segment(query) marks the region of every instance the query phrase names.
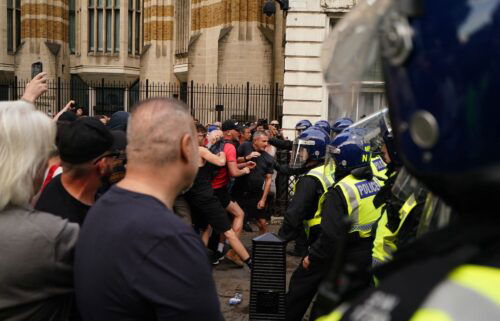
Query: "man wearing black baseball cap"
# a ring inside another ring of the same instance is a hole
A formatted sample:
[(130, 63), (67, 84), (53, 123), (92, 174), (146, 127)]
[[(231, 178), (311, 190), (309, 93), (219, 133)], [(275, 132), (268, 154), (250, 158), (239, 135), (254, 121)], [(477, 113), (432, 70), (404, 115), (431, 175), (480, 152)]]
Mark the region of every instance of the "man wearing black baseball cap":
[[(239, 139), (239, 130), (238, 123), (234, 120), (227, 120), (222, 123), (221, 127), (224, 137), (224, 143), (223, 151), (226, 156), (226, 166), (220, 168), (215, 176), (212, 180), (212, 187), (216, 196), (224, 209), (234, 216), (232, 228), (238, 237), (241, 233), (244, 217), (244, 213), (240, 206), (231, 197), (229, 190), (229, 184), (232, 177), (238, 177), (249, 174), (251, 170), (255, 167), (255, 163), (249, 162), (238, 163), (237, 155), (235, 146)], [(240, 266), (244, 266), (243, 262), (232, 249), (225, 255), (228, 259)], [(217, 263), (218, 259), (222, 256), (224, 245), (224, 237), (222, 236), (218, 245), (213, 263)]]
[(95, 196), (104, 178), (110, 174), (110, 165), (113, 158), (114, 142), (113, 136), (110, 132), (100, 121), (85, 117), (66, 125), (62, 132), (57, 143), (63, 169), (63, 173), (53, 178), (43, 191), (36, 205), (36, 209), (54, 214), (75, 223), (82, 224), (88, 211), (95, 201)]

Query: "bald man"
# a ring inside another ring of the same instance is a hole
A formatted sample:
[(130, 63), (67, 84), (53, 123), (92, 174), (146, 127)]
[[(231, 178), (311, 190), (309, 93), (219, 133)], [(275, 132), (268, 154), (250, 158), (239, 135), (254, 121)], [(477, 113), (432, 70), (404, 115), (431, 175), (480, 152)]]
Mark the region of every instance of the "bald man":
[(84, 321), (145, 320), (223, 320), (207, 254), (199, 237), (171, 211), (177, 195), (192, 184), (198, 168), (198, 150), (195, 127), (185, 105), (174, 99), (153, 99), (141, 102), (132, 112), (128, 127), (127, 170), (125, 178), (101, 197), (89, 212), (77, 246), (75, 262), (75, 287), (78, 306)]

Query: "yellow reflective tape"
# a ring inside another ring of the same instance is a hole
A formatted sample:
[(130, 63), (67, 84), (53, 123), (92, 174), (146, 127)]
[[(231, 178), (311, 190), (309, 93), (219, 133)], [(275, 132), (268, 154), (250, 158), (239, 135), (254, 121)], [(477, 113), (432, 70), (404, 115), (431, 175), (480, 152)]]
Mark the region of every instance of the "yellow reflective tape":
[(316, 321), (338, 321), (342, 318), (344, 313), (348, 310), (349, 306), (348, 304), (342, 304), (336, 309), (328, 315), (320, 317), (321, 318), (316, 319)]
[(334, 311), (334, 312), (327, 316), (319, 317), (321, 318), (316, 319), (316, 321), (337, 321), (341, 320), (342, 316), (342, 313), (338, 312), (339, 311)]
[(434, 309), (421, 308), (414, 314), (410, 320), (411, 321), (453, 321), (446, 313), (440, 310)]
[(331, 179), (325, 176), (324, 169), (325, 171), (325, 165), (322, 165), (311, 170), (307, 173), (304, 175), (314, 177), (318, 179), (322, 185), (324, 192), (326, 192), (333, 184), (334, 183), (333, 178)]
[(464, 265), (452, 271), (448, 278), (461, 285), (477, 292), (499, 305), (500, 305), (500, 269), (491, 267), (472, 265)]
[[(415, 208), (417, 204), (414, 194), (411, 194), (409, 198), (406, 201), (400, 210), (400, 217), (403, 221), (409, 213)], [(402, 224), (400, 224), (400, 227), (398, 228), (398, 232), (399, 230)]]
[(315, 217), (312, 219), (304, 221), (309, 228), (311, 228), (317, 225), (321, 224), (321, 217)]

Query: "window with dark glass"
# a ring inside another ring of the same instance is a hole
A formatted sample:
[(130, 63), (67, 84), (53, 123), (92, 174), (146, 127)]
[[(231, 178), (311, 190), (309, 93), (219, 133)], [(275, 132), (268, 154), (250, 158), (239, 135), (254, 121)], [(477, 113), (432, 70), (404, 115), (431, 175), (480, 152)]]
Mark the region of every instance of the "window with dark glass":
[(77, 0), (70, 0), (69, 3), (69, 43), (70, 53), (74, 55), (76, 48), (76, 22), (75, 5), (75, 1)]
[(115, 1), (114, 14), (114, 28), (113, 32), (114, 36), (114, 51), (119, 53), (120, 45), (120, 0), (113, 0)]
[(129, 54), (140, 54), (142, 45), (141, 28), (141, 19), (142, 5), (140, 0), (128, 0), (128, 50)]
[(7, 0), (7, 51), (11, 53), (15, 52), (19, 46), (21, 42), (21, 5), (20, 0)]
[(119, 0), (89, 0), (89, 51), (113, 53), (119, 52), (119, 27), (120, 11)]
[(175, 28), (176, 32), (175, 36), (176, 42), (175, 41), (176, 47), (175, 51), (176, 55), (186, 55), (188, 51), (189, 37), (189, 1), (185, 0), (176, 0), (175, 5)]
[[(362, 82), (353, 84), (351, 92), (346, 93), (338, 84), (332, 83), (325, 84), (329, 89), (329, 106), (339, 107), (337, 108), (329, 108), (329, 119), (335, 119), (341, 116), (346, 116), (341, 112), (347, 108), (354, 113), (348, 116), (354, 119), (358, 119), (364, 115), (369, 115), (387, 106), (382, 73), (381, 63), (378, 59), (366, 70), (362, 76)], [(330, 31), (342, 18), (342, 16), (329, 17)]]

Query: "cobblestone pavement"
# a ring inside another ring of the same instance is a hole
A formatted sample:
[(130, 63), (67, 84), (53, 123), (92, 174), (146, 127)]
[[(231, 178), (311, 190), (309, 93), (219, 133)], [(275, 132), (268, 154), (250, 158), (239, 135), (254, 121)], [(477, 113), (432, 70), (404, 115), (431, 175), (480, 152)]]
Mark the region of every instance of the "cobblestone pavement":
[[(226, 259), (224, 259), (214, 269), (214, 277), (216, 284), (222, 311), (226, 321), (248, 321), (249, 309), (250, 272), (247, 267), (241, 268), (237, 267)], [(301, 258), (287, 256), (287, 285), (291, 275), (299, 263)], [(252, 239), (258, 235), (257, 233), (251, 233), (243, 232), (242, 237), (242, 241), (248, 249), (251, 249)], [(230, 306), (228, 302), (230, 298), (234, 296), (236, 292), (242, 293), (243, 297), (243, 302), (235, 306)], [(270, 225), (270, 232), (277, 233), (280, 225)], [(256, 226), (252, 225), (254, 230), (257, 230)]]

